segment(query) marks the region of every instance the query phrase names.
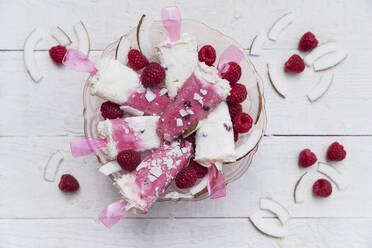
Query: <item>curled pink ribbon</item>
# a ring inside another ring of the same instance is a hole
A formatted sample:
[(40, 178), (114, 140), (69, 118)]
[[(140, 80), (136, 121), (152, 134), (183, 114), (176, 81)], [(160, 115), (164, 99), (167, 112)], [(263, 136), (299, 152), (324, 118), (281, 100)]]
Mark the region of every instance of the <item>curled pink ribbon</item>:
[(220, 75), (228, 71), (229, 68), (228, 63), (231, 62), (236, 62), (238, 65), (244, 56), (243, 52), (240, 49), (233, 45), (230, 45), (227, 49), (226, 48), (222, 54), (221, 53), (217, 67), (218, 71), (220, 74)]
[(101, 222), (108, 228), (110, 228), (116, 224), (123, 217), (126, 212), (126, 208), (127, 202), (123, 199), (117, 200), (119, 201), (114, 202), (109, 205), (100, 213), (98, 217)]
[(72, 154), (73, 157), (79, 157), (88, 155), (93, 153), (99, 150), (104, 149), (107, 145), (107, 140), (102, 138), (95, 138), (81, 137), (83, 138), (78, 138), (71, 141), (70, 143), (70, 147)]
[(92, 75), (94, 75), (98, 72), (95, 65), (85, 54), (78, 50), (74, 49), (68, 49), (64, 58), (62, 62), (64, 65), (73, 70), (81, 72), (88, 72)]
[(182, 18), (179, 10), (177, 6), (174, 6), (170, 7), (166, 7), (161, 10), (162, 22), (165, 29), (167, 30), (170, 41), (172, 42), (176, 41), (180, 39), (181, 31)]
[(208, 191), (210, 199), (216, 199), (227, 196), (226, 195), (226, 184), (225, 179), (221, 171), (218, 170), (216, 166), (212, 163), (209, 169), (208, 182)]

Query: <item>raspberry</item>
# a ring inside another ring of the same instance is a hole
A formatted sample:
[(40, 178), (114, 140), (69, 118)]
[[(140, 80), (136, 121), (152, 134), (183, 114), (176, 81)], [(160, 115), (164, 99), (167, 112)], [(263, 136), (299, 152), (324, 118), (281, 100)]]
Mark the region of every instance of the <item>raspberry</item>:
[(141, 81), (143, 85), (148, 87), (151, 86), (161, 83), (165, 78), (165, 71), (163, 67), (159, 64), (154, 62), (146, 66), (142, 73), (141, 77)]
[(230, 114), (231, 120), (234, 120), (235, 116), (240, 113), (242, 112), (242, 105), (239, 103), (230, 103), (232, 102), (228, 103), (229, 112)]
[(231, 88), (230, 94), (227, 98), (227, 102), (230, 103), (240, 103), (244, 101), (246, 99), (247, 95), (247, 91), (245, 86), (241, 84), (237, 83), (233, 85), (232, 86), (232, 90)]
[(340, 161), (344, 159), (345, 159), (346, 155), (346, 151), (345, 151), (343, 146), (337, 142), (333, 142), (329, 147), (327, 153), (327, 158), (332, 161)]
[(249, 131), (251, 129), (253, 121), (251, 117), (246, 113), (243, 112), (238, 114), (237, 115), (234, 119), (234, 123), (233, 123), (235, 130), (239, 133), (245, 133)]
[(76, 192), (79, 188), (79, 184), (77, 180), (72, 175), (68, 174), (63, 174), (65, 175), (62, 175), (58, 186), (61, 191), (66, 192)]
[(186, 168), (180, 172), (178, 174), (175, 179), (176, 186), (181, 189), (189, 188), (195, 185), (195, 184), (197, 180), (197, 175), (196, 171), (192, 168), (190, 167), (188, 167)]
[(229, 62), (228, 65), (229, 66), (226, 72), (225, 72), (221, 74), (222, 78), (228, 80), (231, 84), (235, 84), (240, 79), (241, 75), (241, 66), (234, 62)]
[(196, 173), (198, 179), (199, 178), (203, 178), (208, 172), (208, 168), (201, 165), (195, 161), (193, 160), (191, 160), (189, 166), (190, 167), (194, 169)]
[(305, 67), (304, 61), (303, 60), (299, 55), (295, 54), (289, 58), (285, 64), (285, 71), (290, 72), (296, 73), (300, 73), (304, 71)]
[(300, 40), (299, 45), (299, 50), (304, 51), (310, 51), (315, 48), (318, 44), (318, 41), (313, 33), (309, 32), (308, 32), (304, 34)]
[(140, 153), (137, 152), (132, 150), (126, 150), (119, 152), (119, 154), (117, 156), (117, 161), (121, 167), (122, 168), (125, 170), (130, 172), (136, 169), (137, 167), (141, 162), (141, 158)]
[(55, 46), (51, 48), (50, 47), (49, 54), (50, 56), (53, 61), (58, 64), (62, 64), (63, 59), (67, 51), (66, 47), (65, 46), (57, 45), (59, 46)]
[(131, 49), (128, 53), (128, 64), (133, 70), (137, 71), (143, 68), (149, 64), (149, 62), (147, 59), (139, 50), (135, 49)]
[(317, 158), (315, 154), (309, 149), (305, 149), (300, 153), (299, 158), (299, 162), (300, 166), (305, 168), (310, 166), (314, 164), (317, 160)]
[(324, 179), (318, 179), (313, 185), (313, 192), (316, 196), (323, 197), (328, 197), (332, 192), (332, 186), (330, 182), (328, 180)]
[(185, 140), (191, 143), (194, 151), (195, 151), (196, 146), (195, 141), (196, 136), (196, 132), (194, 132), (194, 133), (186, 137)]
[(210, 45), (204, 45), (200, 50), (198, 54), (199, 61), (201, 62), (205, 62), (206, 65), (211, 66), (212, 66), (216, 59), (216, 52), (214, 48)]
[(102, 115), (104, 119), (112, 119), (121, 118), (123, 115), (123, 111), (121, 110), (119, 105), (109, 101), (105, 101), (101, 106), (100, 110)]

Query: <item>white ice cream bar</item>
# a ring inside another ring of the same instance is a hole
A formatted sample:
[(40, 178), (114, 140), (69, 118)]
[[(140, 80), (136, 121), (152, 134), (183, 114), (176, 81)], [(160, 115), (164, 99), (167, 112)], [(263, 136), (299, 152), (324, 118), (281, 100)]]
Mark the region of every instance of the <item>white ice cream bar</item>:
[(156, 148), (160, 146), (160, 139), (156, 132), (156, 128), (159, 117), (157, 116), (138, 116), (136, 117), (132, 117), (102, 121), (98, 123), (97, 128), (99, 135), (103, 138), (107, 138), (107, 147), (103, 151), (109, 159), (115, 159), (118, 153), (123, 150), (128, 150), (143, 151)]
[(197, 42), (195, 37), (187, 33), (183, 33), (180, 39), (176, 41), (172, 42), (168, 38), (164, 41), (159, 44), (155, 47), (157, 56), (161, 64), (166, 70), (166, 77), (165, 82), (168, 92), (169, 97), (175, 97), (178, 91), (182, 86), (185, 81), (191, 76), (198, 61)]
[(220, 161), (221, 162), (231, 162), (235, 161), (235, 156), (234, 133), (232, 124), (227, 104), (225, 102), (221, 102), (209, 115), (206, 119), (199, 121), (198, 127), (199, 128), (196, 134), (196, 139), (195, 160), (203, 164), (207, 164), (210, 162)]
[(97, 74), (91, 78), (90, 83), (90, 88), (91, 94), (116, 103), (121, 104), (125, 103), (128, 99), (131, 93), (142, 87), (140, 83), (139, 77), (137, 73), (130, 68), (122, 64), (118, 61), (114, 59), (106, 57), (100, 60), (97, 64)]

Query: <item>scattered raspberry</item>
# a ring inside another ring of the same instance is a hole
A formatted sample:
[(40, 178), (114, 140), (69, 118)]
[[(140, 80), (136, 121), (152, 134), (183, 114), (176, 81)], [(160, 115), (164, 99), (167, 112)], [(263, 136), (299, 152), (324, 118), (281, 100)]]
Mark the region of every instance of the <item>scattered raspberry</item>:
[(193, 160), (191, 160), (189, 166), (190, 167), (194, 169), (196, 173), (198, 179), (199, 178), (203, 178), (208, 172), (208, 168), (201, 165), (195, 161)]
[(196, 132), (194, 132), (194, 133), (186, 137), (185, 140), (191, 143), (194, 151), (195, 151), (196, 146), (195, 143)]
[(137, 71), (143, 68), (149, 64), (149, 62), (147, 59), (139, 50), (135, 49), (131, 49), (128, 53), (128, 64), (133, 70)]
[(216, 59), (216, 52), (214, 48), (210, 45), (204, 45), (200, 50), (198, 54), (199, 61), (201, 62), (205, 62), (206, 65), (211, 66), (212, 66)]
[(117, 156), (117, 161), (121, 167), (125, 170), (130, 172), (131, 171), (135, 170), (137, 167), (141, 162), (141, 158), (140, 153), (137, 152), (132, 150), (126, 150), (119, 152), (119, 154)]
[(235, 130), (239, 133), (245, 133), (249, 131), (251, 129), (253, 121), (251, 117), (247, 113), (241, 112), (243, 113), (239, 113), (234, 119), (234, 123), (233, 123)]
[(290, 72), (296, 73), (300, 73), (304, 71), (305, 67), (304, 61), (303, 60), (299, 55), (295, 54), (289, 58), (285, 64), (285, 71)]
[(315, 154), (309, 149), (305, 149), (300, 153), (299, 158), (299, 162), (300, 166), (305, 168), (310, 166), (314, 164), (317, 160), (317, 158)]
[(344, 159), (345, 159), (346, 155), (346, 151), (345, 151), (343, 146), (337, 142), (333, 142), (329, 147), (327, 153), (327, 158), (332, 161), (340, 161)]
[(230, 103), (232, 102), (228, 103), (229, 112), (230, 114), (231, 120), (234, 120), (235, 116), (240, 113), (242, 112), (242, 105), (239, 103)]
[(51, 48), (50, 47), (49, 54), (50, 56), (53, 61), (58, 64), (62, 64), (63, 59), (67, 51), (66, 47), (61, 45), (57, 45), (59, 46), (55, 46)]
[(195, 185), (195, 184), (197, 180), (197, 175), (196, 171), (192, 168), (190, 167), (186, 167), (185, 169), (178, 173), (178, 174), (175, 179), (176, 186), (181, 189), (189, 188)]
[(234, 129), (234, 142), (236, 143), (238, 141), (239, 137), (239, 133)]
[(299, 50), (304, 51), (310, 51), (316, 47), (317, 47), (318, 43), (318, 41), (313, 33), (309, 32), (308, 32), (304, 34), (300, 40), (299, 45)]
[(62, 175), (58, 186), (61, 191), (66, 192), (76, 192), (79, 188), (79, 184), (77, 180), (72, 175), (68, 174), (63, 174), (65, 175)]
[(237, 84), (233, 84), (231, 89), (230, 94), (227, 98), (227, 102), (230, 103), (239, 103), (243, 102), (246, 98), (247, 96), (247, 92), (246, 88), (243, 84), (235, 83)]
[(141, 77), (141, 81), (144, 86), (148, 87), (161, 83), (165, 78), (165, 71), (163, 67), (160, 64), (153, 62), (146, 66), (142, 73)]
[(109, 101), (105, 101), (101, 106), (100, 110), (102, 115), (104, 119), (112, 119), (121, 118), (123, 115), (123, 111), (121, 110), (119, 105)]
[(221, 74), (222, 78), (227, 80), (232, 84), (237, 83), (241, 76), (241, 66), (234, 62), (229, 62), (228, 65), (229, 66), (227, 72)]
[(328, 180), (324, 179), (318, 179), (313, 185), (313, 192), (316, 196), (323, 197), (328, 197), (332, 192), (332, 186), (330, 182)]

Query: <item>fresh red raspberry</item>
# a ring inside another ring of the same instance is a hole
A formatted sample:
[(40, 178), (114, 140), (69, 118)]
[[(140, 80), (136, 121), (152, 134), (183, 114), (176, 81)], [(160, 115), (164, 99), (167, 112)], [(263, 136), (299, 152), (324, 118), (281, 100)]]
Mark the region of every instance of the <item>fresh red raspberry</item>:
[(253, 121), (251, 117), (246, 113), (242, 112), (242, 113), (237, 114), (235, 118), (234, 119), (234, 123), (233, 123), (235, 130), (239, 133), (245, 133), (249, 131), (252, 127)]
[(75, 177), (69, 174), (66, 174), (62, 175), (58, 186), (61, 191), (66, 192), (76, 192), (79, 188), (79, 184)]
[(300, 40), (299, 45), (299, 50), (304, 51), (310, 51), (316, 47), (317, 47), (318, 43), (318, 41), (313, 33), (309, 32), (308, 32), (304, 34)]
[(131, 49), (128, 53), (128, 64), (133, 70), (137, 71), (143, 68), (149, 64), (149, 62), (147, 59), (139, 50), (135, 49)]
[(104, 119), (114, 119), (123, 117), (123, 111), (121, 110), (119, 105), (109, 101), (107, 101), (103, 103), (100, 108), (101, 114), (102, 115)]
[(313, 185), (313, 192), (316, 196), (323, 197), (328, 197), (332, 192), (332, 186), (330, 182), (328, 180), (324, 179), (318, 179)]
[(239, 81), (239, 80), (241, 76), (241, 69), (240, 65), (234, 62), (229, 62), (228, 65), (229, 66), (226, 72), (222, 73), (221, 76), (222, 78), (227, 80), (232, 84), (234, 84)]
[(228, 106), (231, 119), (232, 120), (234, 120), (235, 116), (240, 113), (242, 112), (242, 105), (239, 103), (234, 103), (228, 102)]
[(239, 133), (234, 129), (234, 142), (236, 143), (238, 141), (239, 137)]
[(315, 154), (309, 149), (306, 149), (302, 150), (299, 156), (299, 162), (300, 166), (305, 168), (310, 166), (314, 164), (317, 160), (317, 158)]
[(303, 60), (299, 55), (295, 54), (289, 58), (285, 64), (285, 71), (290, 72), (296, 73), (300, 73), (304, 71), (305, 67), (304, 61)]
[(195, 184), (197, 180), (197, 174), (194, 168), (188, 167), (185, 168), (185, 169), (178, 173), (178, 174), (175, 179), (176, 186), (181, 189), (189, 188), (195, 185)]
[(211, 66), (212, 66), (216, 59), (216, 52), (214, 48), (210, 45), (204, 45), (200, 50), (198, 54), (199, 61), (201, 62), (205, 62), (206, 65)]
[(194, 132), (194, 133), (186, 137), (185, 140), (186, 140), (191, 143), (194, 151), (195, 151), (196, 146), (195, 142), (196, 136), (196, 132)]
[(208, 172), (208, 168), (201, 165), (195, 161), (193, 160), (191, 160), (189, 166), (190, 167), (194, 169), (196, 173), (198, 179), (199, 178), (203, 178)]
[(62, 64), (63, 59), (67, 51), (66, 47), (61, 45), (57, 45), (59, 46), (55, 46), (51, 48), (50, 47), (49, 54), (50, 56), (53, 61), (58, 64)]
[(130, 172), (136, 169), (137, 167), (141, 162), (141, 158), (140, 153), (133, 150), (126, 150), (119, 152), (117, 156), (117, 161), (118, 163), (121, 167), (123, 169)]
[(346, 151), (345, 151), (343, 146), (337, 142), (333, 142), (329, 147), (327, 153), (327, 158), (332, 161), (340, 161), (344, 159), (345, 159), (346, 155)]
[(230, 103), (239, 103), (243, 102), (246, 98), (247, 96), (247, 92), (246, 88), (243, 84), (235, 83), (237, 84), (233, 84), (231, 89), (230, 94), (227, 98), (227, 102)]
[(141, 81), (144, 86), (148, 87), (161, 83), (165, 78), (165, 71), (163, 67), (160, 64), (153, 62), (146, 66), (142, 73), (141, 77)]

